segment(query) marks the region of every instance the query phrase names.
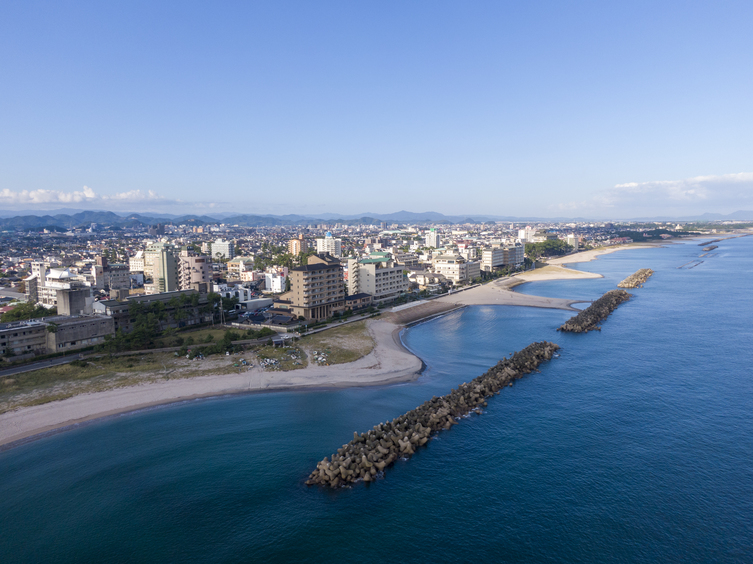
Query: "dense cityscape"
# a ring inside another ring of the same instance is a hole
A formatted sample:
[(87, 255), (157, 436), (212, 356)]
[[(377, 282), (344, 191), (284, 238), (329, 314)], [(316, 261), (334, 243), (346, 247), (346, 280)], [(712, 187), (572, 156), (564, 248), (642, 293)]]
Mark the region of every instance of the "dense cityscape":
[(0, 352), (6, 361), (18, 362), (39, 356), (100, 348), (117, 334), (127, 335), (138, 327), (138, 307), (160, 307), (160, 318), (151, 332), (177, 331), (222, 322), (253, 330), (268, 329), (276, 333), (299, 332), (333, 318), (415, 300), (428, 299), (465, 287), (532, 268), (539, 257), (563, 255), (584, 249), (683, 236), (694, 228), (693, 224), (581, 222), (521, 224), (498, 222), (454, 224), (410, 223), (349, 224), (314, 221), (306, 225), (249, 227), (192, 221), (184, 223), (141, 224), (124, 227), (92, 223), (67, 230), (46, 228), (35, 231), (6, 231), (2, 233), (2, 322), (0, 326)]

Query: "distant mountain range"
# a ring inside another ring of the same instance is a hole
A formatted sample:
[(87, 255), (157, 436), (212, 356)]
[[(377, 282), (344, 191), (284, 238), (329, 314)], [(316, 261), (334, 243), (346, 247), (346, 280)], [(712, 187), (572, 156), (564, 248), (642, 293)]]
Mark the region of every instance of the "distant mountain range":
[[(110, 211), (74, 210), (54, 210), (41, 216), (39, 212), (27, 212), (11, 216), (5, 211), (0, 218), (0, 230), (36, 230), (45, 228), (66, 229), (88, 226), (93, 223), (104, 226), (131, 227), (165, 223), (196, 225), (223, 223), (250, 227), (311, 225), (316, 223), (369, 224), (387, 223), (444, 224), (479, 223), (500, 221), (520, 223), (527, 222), (546, 222), (589, 221), (584, 218), (548, 218), (481, 215), (463, 216), (449, 216), (436, 212), (417, 212), (401, 211), (387, 214), (371, 213), (345, 215), (329, 213), (316, 216), (298, 215), (266, 215), (219, 213), (210, 215), (179, 215), (152, 213), (142, 213), (118, 214)], [(635, 221), (700, 221), (753, 220), (753, 211), (740, 211), (730, 214), (705, 213), (699, 216), (676, 218), (666, 217), (636, 218)]]

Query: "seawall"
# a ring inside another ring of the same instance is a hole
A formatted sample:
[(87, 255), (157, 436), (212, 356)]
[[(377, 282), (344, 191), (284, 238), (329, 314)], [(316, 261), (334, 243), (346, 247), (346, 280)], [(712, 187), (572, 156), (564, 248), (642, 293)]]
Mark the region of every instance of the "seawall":
[(355, 431), (353, 440), (339, 448), (330, 460), (326, 457), (319, 462), (307, 481), (306, 485), (319, 485), (335, 488), (359, 481), (370, 482), (374, 480), (400, 457), (410, 457), (434, 435), (443, 430), (448, 430), (457, 423), (456, 419), (488, 405), (486, 399), (498, 393), (504, 387), (534, 370), (543, 362), (550, 359), (559, 348), (555, 343), (537, 342), (512, 355), (510, 359), (503, 359), (485, 373), (468, 383), (462, 384), (445, 396), (435, 397), (416, 408), (386, 423), (380, 423), (367, 432), (359, 434)]

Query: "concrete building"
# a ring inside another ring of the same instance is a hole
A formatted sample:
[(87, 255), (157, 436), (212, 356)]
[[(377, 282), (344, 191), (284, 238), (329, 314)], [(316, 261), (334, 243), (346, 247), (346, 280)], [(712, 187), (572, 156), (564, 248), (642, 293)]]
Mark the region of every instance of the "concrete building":
[(404, 271), (404, 267), (394, 261), (389, 253), (372, 253), (368, 259), (348, 259), (348, 295), (354, 295), (364, 293), (372, 295), (374, 303), (381, 303), (393, 300), (408, 290), (409, 283)]
[(266, 292), (277, 293), (282, 293), (286, 291), (286, 287), (287, 277), (283, 275), (277, 273), (271, 272), (265, 272), (264, 275), (265, 284), (264, 288)]
[(425, 240), (425, 246), (431, 248), (438, 248), (441, 246), (440, 241), (440, 234), (436, 232), (434, 228), (430, 228), (432, 229), (426, 233)]
[(23, 321), (7, 323), (0, 323), (0, 355), (11, 356), (18, 356), (38, 354), (44, 354), (46, 351), (46, 341), (47, 329), (45, 324), (36, 320), (34, 321)]
[(501, 247), (494, 247), (490, 249), (485, 249), (482, 251), (481, 264), (481, 271), (490, 272), (497, 268), (504, 266), (504, 249)]
[(109, 291), (110, 290), (123, 289), (130, 288), (130, 269), (128, 265), (115, 263), (110, 264), (105, 257), (100, 256), (95, 259), (95, 263), (92, 267), (92, 276), (95, 281), (94, 287)]
[(325, 237), (316, 239), (317, 254), (326, 253), (338, 258), (342, 256), (342, 239), (334, 238), (330, 232), (326, 232)]
[(46, 347), (48, 352), (62, 352), (89, 347), (103, 343), (106, 335), (113, 335), (115, 331), (113, 318), (102, 316), (87, 315), (89, 316), (57, 316), (43, 319), (47, 326), (46, 335)]
[(298, 238), (289, 240), (288, 245), (288, 251), (291, 255), (296, 256), (305, 251), (308, 250), (306, 242), (304, 241), (303, 234), (299, 234)]
[(144, 254), (145, 258), (145, 274), (151, 277), (152, 283), (145, 285), (145, 293), (152, 294), (177, 291), (179, 288), (179, 251), (174, 245), (167, 243), (160, 242), (151, 244), (148, 246)]
[(455, 285), (470, 282), (475, 278), (479, 277), (481, 264), (479, 261), (468, 261), (463, 257), (459, 255), (440, 255), (433, 259), (433, 268), (434, 272), (441, 274)]
[(523, 229), (519, 230), (518, 234), (518, 238), (524, 243), (530, 243), (534, 242), (535, 237), (536, 233), (536, 229), (529, 226), (527, 226)]
[(27, 283), (27, 294), (30, 300), (35, 291), (39, 303), (49, 308), (57, 307), (59, 314), (71, 315), (83, 312), (91, 312), (91, 305), (93, 301), (91, 294), (91, 287), (77, 275), (71, 273), (69, 269), (50, 269), (42, 284), (35, 278)]
[(135, 273), (141, 273), (145, 272), (145, 264), (144, 251), (140, 250), (133, 256), (129, 260), (129, 268), (130, 272)]
[(418, 267), (420, 261), (418, 255), (414, 253), (407, 253), (397, 251), (399, 252), (393, 253), (393, 258), (396, 263), (407, 268), (411, 268)]
[(226, 241), (220, 238), (215, 241), (211, 246), (212, 250), (212, 257), (222, 259), (230, 259), (234, 258), (235, 254), (235, 246), (233, 241)]
[(226, 263), (228, 273), (228, 277), (236, 279), (240, 278), (241, 274), (248, 271), (252, 271), (254, 268), (254, 259), (250, 257), (235, 257)]
[[(94, 303), (93, 309), (95, 314), (112, 317), (114, 325), (114, 330), (129, 334), (133, 329), (135, 319), (132, 315), (132, 305), (150, 306), (158, 301), (164, 305), (164, 316), (159, 319), (160, 330), (171, 328), (184, 327), (211, 321), (213, 314), (204, 307), (208, 304), (206, 288), (202, 288), (203, 292), (196, 288), (158, 294), (129, 296), (125, 302), (113, 300), (104, 300)], [(180, 315), (175, 314), (180, 310)]]
[(504, 253), (503, 262), (505, 266), (517, 267), (524, 263), (525, 246), (519, 240), (505, 245), (503, 248)]
[(178, 286), (180, 290), (184, 290), (192, 288), (194, 284), (209, 284), (211, 281), (211, 272), (210, 268), (211, 260), (208, 256), (197, 256), (190, 251), (185, 250), (181, 252), (179, 259), (178, 272), (179, 281)]
[(212, 287), (212, 291), (218, 294), (223, 298), (229, 299), (236, 298), (241, 302), (246, 302), (252, 299), (253, 291), (239, 284), (231, 285), (233, 284), (214, 284)]
[(290, 308), (291, 312), (308, 320), (318, 320), (330, 318), (333, 313), (343, 311), (345, 306), (345, 293), (343, 279), (343, 269), (339, 259), (329, 254), (323, 253), (310, 256), (307, 264), (291, 269), (289, 273), (291, 284), (291, 291), (281, 296), (290, 300)]

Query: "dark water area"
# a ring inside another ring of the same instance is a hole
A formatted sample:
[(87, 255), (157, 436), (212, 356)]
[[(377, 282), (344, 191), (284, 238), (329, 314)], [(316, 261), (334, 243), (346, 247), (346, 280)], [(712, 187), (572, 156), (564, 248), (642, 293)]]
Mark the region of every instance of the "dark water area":
[[(522, 285), (516, 291), (574, 299), (594, 300), (639, 268), (651, 267), (656, 274), (603, 324), (601, 333), (561, 334), (555, 329), (572, 314), (566, 311), (498, 306), (470, 307), (404, 331), (404, 342), (428, 364), (417, 382), (372, 388), (271, 393), (186, 402), (99, 421), (0, 453), (0, 556), (3, 562), (312, 562), (357, 560), (375, 562), (751, 562), (753, 539), (753, 237), (720, 242), (716, 254), (694, 268), (677, 268), (702, 254), (695, 243), (679, 244), (665, 248), (622, 251), (574, 267), (604, 274), (604, 279), (544, 282)], [(560, 344), (561, 355), (491, 400), (483, 415), (473, 415), (431, 441), (409, 461), (399, 461), (380, 481), (331, 492), (302, 484), (315, 464), (361, 431), (394, 417), (482, 373), (502, 357), (540, 339)]]

